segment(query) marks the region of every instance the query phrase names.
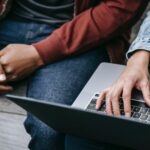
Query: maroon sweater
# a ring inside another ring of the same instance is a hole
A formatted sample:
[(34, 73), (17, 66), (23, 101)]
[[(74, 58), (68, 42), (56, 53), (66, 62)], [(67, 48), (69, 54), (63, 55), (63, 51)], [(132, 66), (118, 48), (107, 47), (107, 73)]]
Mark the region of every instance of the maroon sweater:
[[(75, 16), (72, 21), (70, 21), (63, 25), (58, 29), (53, 32), (49, 37), (37, 43), (33, 44), (39, 53), (45, 64), (61, 59), (70, 55), (74, 55), (93, 48), (93, 47), (104, 44), (108, 51), (110, 58), (111, 62), (117, 63), (121, 63), (124, 59), (125, 53), (129, 45), (128, 41), (130, 36), (128, 32), (133, 24), (137, 21), (145, 9), (149, 1), (150, 0), (75, 0)], [(5, 0), (0, 0), (0, 12), (4, 8), (2, 4)]]

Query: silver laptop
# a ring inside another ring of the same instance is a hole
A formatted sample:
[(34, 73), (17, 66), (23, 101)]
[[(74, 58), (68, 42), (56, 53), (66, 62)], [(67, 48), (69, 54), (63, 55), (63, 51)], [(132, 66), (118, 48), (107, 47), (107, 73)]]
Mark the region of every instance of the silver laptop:
[[(125, 66), (123, 65), (114, 64), (106, 63), (101, 63), (96, 70), (81, 92), (75, 101), (72, 106), (74, 107), (78, 107), (84, 109), (86, 109), (89, 104), (90, 103), (92, 98), (97, 98), (97, 97), (101, 91), (110, 86), (118, 78), (125, 68)], [(133, 96), (132, 94), (132, 99), (136, 100), (141, 101), (143, 102), (143, 98), (141, 93), (137, 91), (134, 91)]]
[(120, 97), (120, 108), (122, 116), (120, 117), (108, 116), (105, 111), (106, 106), (104, 102), (101, 109), (97, 111), (95, 108), (96, 102), (100, 92), (104, 89), (111, 85), (119, 76), (126, 66), (107, 63), (101, 63), (98, 67), (79, 95), (72, 105), (73, 106), (68, 106), (60, 104), (52, 103), (19, 96), (7, 95), (8, 98), (28, 111), (36, 116), (48, 125), (61, 132), (65, 133), (79, 136), (87, 138), (119, 145), (139, 149), (150, 149), (149, 135), (150, 131), (150, 110), (145, 104), (142, 97), (141, 93), (137, 91), (133, 92), (131, 106), (132, 104), (132, 114), (131, 118), (124, 118), (123, 103)]

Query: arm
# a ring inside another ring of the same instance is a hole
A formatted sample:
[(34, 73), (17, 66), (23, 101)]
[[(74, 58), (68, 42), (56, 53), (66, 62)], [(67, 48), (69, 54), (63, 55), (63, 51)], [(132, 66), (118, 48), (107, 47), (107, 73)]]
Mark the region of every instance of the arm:
[(149, 76), (148, 69), (150, 53), (146, 51), (140, 51), (141, 50), (138, 51), (132, 55), (128, 61), (127, 66), (123, 72), (117, 80), (109, 87), (103, 91), (101, 93), (99, 99), (98, 99), (96, 108), (99, 109), (101, 106), (102, 102), (106, 97), (106, 112), (111, 115), (113, 114), (117, 116), (121, 115), (120, 114), (119, 103), (120, 97), (123, 97), (124, 109), (125, 115), (126, 117), (130, 117), (131, 113), (131, 95), (133, 88), (135, 88), (142, 91), (143, 96), (145, 101), (148, 106), (150, 106), (150, 91)]
[(97, 45), (102, 44), (107, 41), (124, 32), (130, 28), (141, 15), (147, 5), (148, 1), (148, 0), (142, 1), (144, 0), (106, 0), (102, 0), (104, 1), (100, 4), (96, 6), (85, 11), (79, 15), (77, 16), (71, 21), (67, 23), (58, 29), (51, 35), (46, 39), (37, 43), (33, 44), (38, 51), (41, 57), (45, 63), (49, 63), (72, 54), (78, 53), (83, 51), (88, 50)]
[[(15, 81), (21, 79), (30, 74), (42, 65), (52, 62), (69, 55), (81, 52), (84, 50), (87, 50), (97, 45), (98, 44), (102, 44), (112, 38), (123, 32), (129, 28), (143, 12), (149, 0), (142, 1), (144, 0), (104, 0), (101, 4), (87, 10), (77, 16), (71, 21), (65, 24), (54, 32), (46, 39), (40, 42), (33, 44), (34, 46), (30, 45), (16, 44), (10, 44), (0, 52), (1, 57), (0, 62), (3, 67), (7, 77), (7, 81)], [(25, 56), (20, 60), (20, 55)]]
[(101, 105), (102, 101), (105, 96), (106, 98), (106, 104), (107, 102), (106, 110), (108, 114), (113, 114), (117, 116), (120, 115), (119, 104), (119, 97), (122, 96), (123, 98), (124, 106), (124, 110), (127, 117), (131, 116), (131, 93), (134, 87), (142, 92), (145, 101), (148, 106), (150, 106), (150, 88), (149, 73), (148, 69), (150, 58), (150, 13), (148, 13), (148, 15), (141, 26), (140, 30), (136, 39), (135, 40), (132, 44), (127, 54), (128, 60), (127, 66), (123, 72), (114, 84), (110, 87), (102, 92), (97, 103), (97, 110)]
[(134, 52), (141, 50), (144, 50), (150, 52), (150, 10), (147, 14), (147, 16), (143, 22), (140, 28), (140, 30), (136, 38), (131, 45), (128, 51), (126, 56), (127, 56), (128, 59)]

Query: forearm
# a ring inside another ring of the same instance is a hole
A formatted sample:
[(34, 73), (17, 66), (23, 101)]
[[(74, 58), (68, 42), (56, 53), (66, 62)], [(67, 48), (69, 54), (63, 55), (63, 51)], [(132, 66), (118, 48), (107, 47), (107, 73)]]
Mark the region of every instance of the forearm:
[(142, 13), (147, 3), (147, 0), (146, 1), (140, 0), (113, 0), (115, 1), (109, 0), (107, 1), (103, 0), (102, 3), (85, 11), (79, 15), (78, 15), (71, 21), (67, 23), (58, 29), (50, 36), (46, 39), (38, 43), (34, 44), (34, 45), (43, 59), (45, 63), (47, 63), (52, 62), (72, 54), (78, 53), (83, 51), (88, 50), (97, 45), (103, 44), (109, 40), (119, 35), (126, 30), (128, 30), (139, 17)]

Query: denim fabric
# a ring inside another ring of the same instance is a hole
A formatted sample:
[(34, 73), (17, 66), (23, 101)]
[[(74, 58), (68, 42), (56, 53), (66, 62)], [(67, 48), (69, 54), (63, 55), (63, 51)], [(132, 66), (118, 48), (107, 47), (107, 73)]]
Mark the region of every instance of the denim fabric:
[(128, 51), (126, 56), (127, 56), (128, 59), (132, 53), (140, 49), (147, 50), (145, 51), (150, 51), (150, 10), (147, 14), (147, 16), (142, 24), (140, 28), (140, 30), (136, 38), (131, 45)]
[[(28, 85), (27, 96), (29, 97), (36, 98), (40, 100), (44, 99), (46, 101), (52, 101), (57, 103), (61, 103), (71, 105), (90, 77), (100, 63), (105, 61), (105, 62), (109, 61), (107, 54), (104, 48), (99, 47), (85, 53), (67, 58), (63, 60), (50, 64), (41, 68), (35, 72), (32, 76)], [(0, 23), (0, 49), (11, 43), (23, 43), (30, 44), (41, 40), (45, 38), (52, 33), (54, 29), (48, 25), (39, 23), (31, 22), (26, 21), (26, 22), (11, 20), (7, 19)], [(32, 138), (29, 144), (29, 148), (32, 150), (61, 150), (65, 149), (65, 135), (62, 134), (49, 127), (45, 124), (29, 113), (28, 116), (24, 124), (27, 131), (31, 136)], [(66, 139), (66, 146), (67, 150), (73, 150), (71, 143), (73, 144), (75, 143), (70, 141), (72, 137)], [(83, 141), (82, 149), (84, 145), (86, 150), (86, 140), (80, 141), (78, 138), (79, 142), (76, 146), (76, 150), (80, 150), (80, 143)], [(103, 148), (104, 150), (103, 144), (96, 145), (94, 146), (98, 146), (97, 149)], [(91, 145), (91, 150), (93, 143), (89, 142), (89, 145)]]
[(31, 22), (27, 21), (27, 20), (23, 22), (23, 21), (14, 20), (10, 19), (6, 19), (0, 22), (0, 43), (1, 47), (4, 47), (9, 44), (15, 43), (30, 44), (39, 41), (43, 39), (49, 35), (51, 34), (54, 29), (48, 25), (40, 23)]
[[(66, 59), (53, 64), (48, 65), (41, 69), (36, 72), (31, 79), (31, 81), (28, 87), (28, 91), (27, 95), (30, 97), (34, 98), (43, 99), (49, 101), (66, 104), (68, 105), (72, 104), (75, 99), (85, 84), (96, 68), (101, 61), (107, 61), (107, 56), (103, 53), (101, 53), (101, 55), (99, 50), (93, 50), (95, 51), (88, 52), (84, 54)], [(40, 122), (34, 117), (30, 115), (29, 116), (25, 123), (27, 130), (33, 137), (30, 143), (30, 148), (38, 149), (40, 147), (44, 150), (63, 150), (64, 148), (64, 135), (58, 133), (44, 124)]]

